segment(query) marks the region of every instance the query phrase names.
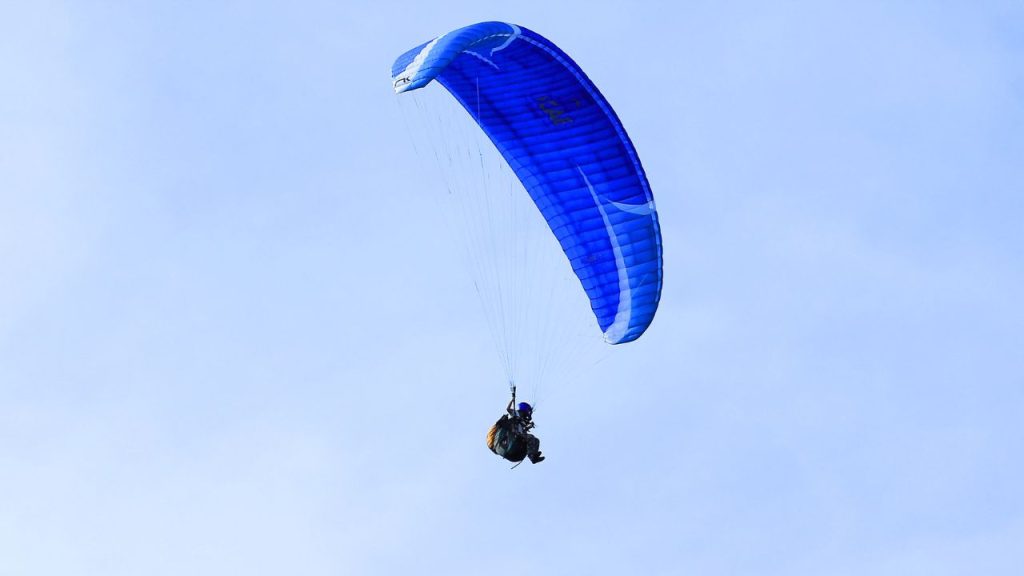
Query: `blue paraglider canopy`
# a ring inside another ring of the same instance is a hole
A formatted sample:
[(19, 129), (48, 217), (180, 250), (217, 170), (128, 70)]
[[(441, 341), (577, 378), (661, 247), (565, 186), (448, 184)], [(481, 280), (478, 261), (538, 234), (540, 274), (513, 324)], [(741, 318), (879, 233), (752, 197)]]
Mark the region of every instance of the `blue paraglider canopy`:
[(393, 85), (397, 93), (418, 89), (437, 79), (471, 115), (513, 169), (561, 245), (585, 291), (606, 341), (614, 345), (635, 340), (648, 328), (656, 312), (662, 288), (662, 251), (660, 230), (652, 192), (634, 147), (612, 108), (574, 61), (550, 41), (523, 27), (501, 22), (485, 22), (458, 29), (410, 50), (397, 59), (392, 68)]

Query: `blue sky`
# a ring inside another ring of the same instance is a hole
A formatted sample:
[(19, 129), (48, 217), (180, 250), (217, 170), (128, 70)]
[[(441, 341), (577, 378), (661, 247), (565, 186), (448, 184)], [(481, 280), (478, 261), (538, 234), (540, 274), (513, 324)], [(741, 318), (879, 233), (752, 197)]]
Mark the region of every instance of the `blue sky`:
[[(126, 2), (4, 2), (0, 14), (0, 494), (0, 574), (405, 574), (415, 570), (451, 574), (1016, 574), (1024, 563), (1024, 353), (1024, 228), (1024, 12), (1016, 2), (737, 2), (382, 3)], [(444, 185), (420, 174), (389, 84), (390, 63), (405, 50), (453, 28), (484, 20), (514, 21), (547, 36), (575, 58), (614, 106), (639, 150), (657, 199), (665, 245), (665, 289), (658, 317), (642, 340), (615, 349), (588, 377), (549, 390), (538, 430), (548, 461), (512, 471), (483, 447), (483, 436), (504, 405), (506, 392), (472, 294), (431, 197)]]

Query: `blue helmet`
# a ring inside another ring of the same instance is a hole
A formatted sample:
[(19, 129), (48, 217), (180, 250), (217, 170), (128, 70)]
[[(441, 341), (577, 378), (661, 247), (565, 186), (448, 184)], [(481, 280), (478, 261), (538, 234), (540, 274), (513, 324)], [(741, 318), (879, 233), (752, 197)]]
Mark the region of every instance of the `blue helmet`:
[(532, 409), (531, 405), (525, 402), (520, 402), (518, 405), (518, 410), (519, 412), (528, 413), (526, 414), (532, 413)]

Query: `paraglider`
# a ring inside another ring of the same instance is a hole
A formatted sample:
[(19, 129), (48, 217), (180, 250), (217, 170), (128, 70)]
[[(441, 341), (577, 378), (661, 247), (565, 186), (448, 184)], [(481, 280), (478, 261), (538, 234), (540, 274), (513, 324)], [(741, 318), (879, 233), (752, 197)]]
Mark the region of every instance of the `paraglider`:
[[(582, 287), (605, 342), (615, 345), (637, 340), (648, 328), (656, 313), (662, 289), (662, 247), (658, 216), (650, 186), (636, 150), (613, 109), (578, 65), (551, 41), (525, 28), (504, 22), (483, 22), (449, 32), (406, 52), (392, 64), (392, 85), (398, 94), (417, 90), (436, 80), (460, 103), (491, 141), (522, 184), (558, 242)], [(488, 436), (488, 446), (498, 446), (496, 453), (516, 462), (528, 456), (540, 462), (539, 448), (531, 450), (530, 420), (510, 409), (506, 420), (520, 428), (496, 425)]]
[(506, 408), (506, 413), (492, 426), (487, 435), (487, 446), (491, 451), (507, 460), (515, 462), (522, 462), (524, 458), (528, 458), (534, 464), (542, 462), (546, 457), (541, 454), (539, 439), (529, 432), (536, 426), (532, 419), (533, 409), (529, 403), (523, 402), (516, 404), (515, 387), (512, 387), (512, 397)]

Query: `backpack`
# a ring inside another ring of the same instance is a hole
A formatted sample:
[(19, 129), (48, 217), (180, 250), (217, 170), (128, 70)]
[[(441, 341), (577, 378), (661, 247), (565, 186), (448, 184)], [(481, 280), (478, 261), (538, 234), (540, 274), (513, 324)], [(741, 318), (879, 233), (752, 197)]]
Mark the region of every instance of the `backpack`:
[(491, 451), (507, 460), (514, 462), (521, 462), (527, 456), (527, 443), (525, 439), (515, 433), (513, 422), (507, 415), (503, 415), (490, 429), (487, 435), (487, 446)]

